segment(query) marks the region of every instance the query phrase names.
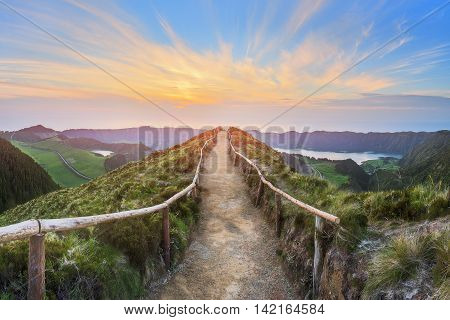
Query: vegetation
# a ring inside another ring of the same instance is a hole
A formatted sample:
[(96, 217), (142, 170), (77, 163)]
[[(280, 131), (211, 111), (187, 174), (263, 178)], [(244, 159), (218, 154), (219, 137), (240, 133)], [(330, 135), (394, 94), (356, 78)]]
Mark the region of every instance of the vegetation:
[(397, 172), (400, 168), (399, 164), (399, 159), (398, 159), (391, 157), (382, 157), (382, 158), (371, 160), (364, 161), (361, 165), (362, 169), (364, 169), (368, 174), (372, 175), (379, 170), (383, 170), (393, 172)]
[(431, 268), (434, 276), (434, 285), (438, 288), (437, 293), (439, 299), (450, 299), (448, 286), (449, 280), (449, 247), (450, 235), (448, 231), (446, 232), (421, 235), (401, 235), (392, 239), (386, 246), (377, 252), (371, 261), (369, 267), (369, 276), (364, 289), (363, 296), (366, 298), (376, 297), (376, 294), (383, 290), (394, 288), (403, 282), (423, 276), (419, 273)]
[(405, 182), (409, 184), (415, 184), (427, 181), (430, 177), (435, 182), (441, 182), (448, 186), (450, 185), (450, 131), (440, 131), (433, 134), (422, 143), (418, 145), (400, 161), (400, 164), (406, 177)]
[(317, 172), (320, 177), (322, 177), (338, 187), (340, 187), (348, 184), (349, 180), (349, 176), (339, 173), (336, 169), (336, 164), (331, 161), (323, 159), (308, 158), (308, 164), (313, 167), (313, 169)]
[[(67, 299), (72, 298), (131, 298), (145, 295), (145, 287), (148, 281), (156, 279), (164, 270), (161, 255), (161, 214), (155, 214), (144, 217), (135, 218), (69, 233), (59, 234), (48, 237), (46, 266), (48, 278), (47, 298)], [(142, 161), (130, 163), (76, 188), (65, 189), (48, 194), (17, 207), (0, 215), (0, 227), (33, 218), (56, 218), (92, 215), (146, 207), (159, 204), (191, 183), (199, 157), (199, 151), (204, 142), (213, 132), (208, 131), (180, 145), (175, 146), (165, 151), (155, 152)], [(25, 297), (27, 270), (27, 244), (21, 241), (0, 247), (0, 290), (3, 294), (3, 298), (21, 298)], [(190, 198), (183, 198), (171, 208), (171, 257), (173, 266), (179, 262), (186, 247), (192, 226), (198, 218), (198, 210), (196, 202)]]
[[(339, 227), (326, 224), (327, 245), (336, 246), (350, 255), (358, 253), (362, 242), (375, 235), (367, 229), (371, 225), (379, 226), (386, 220), (396, 222), (398, 226), (416, 221), (447, 216), (449, 212), (448, 186), (430, 180), (426, 183), (413, 186), (400, 190), (377, 192), (365, 192), (355, 193), (340, 189), (336, 185), (316, 176), (302, 175), (292, 170), (285, 165), (281, 154), (241, 130), (231, 128), (233, 145), (239, 149), (256, 162), (271, 182), (293, 196), (313, 206), (338, 216), (341, 220)], [(402, 236), (393, 239), (380, 250), (376, 250), (369, 264), (369, 277), (366, 283), (362, 283), (359, 288), (364, 288), (364, 297), (377, 297), (376, 293), (422, 275), (429, 278), (433, 275), (434, 295), (438, 298), (449, 297), (449, 232), (426, 234), (422, 233)], [(286, 244), (294, 238), (298, 241), (307, 240), (301, 244), (311, 248), (306, 252), (311, 260), (313, 251), (314, 220), (311, 215), (287, 203), (283, 202), (283, 224), (285, 239), (285, 246), (281, 254), (294, 269), (300, 266), (292, 261), (294, 253), (291, 248), (298, 248)], [(250, 184), (256, 187), (258, 178), (256, 176)], [(382, 237), (382, 230), (378, 228), (376, 237)], [(269, 209), (274, 207), (273, 200), (269, 199)], [(302, 238), (292, 232), (296, 227)], [(307, 259), (303, 254), (302, 261)]]
[(301, 175), (291, 170), (284, 164), (281, 154), (251, 136), (247, 133), (238, 129), (231, 129), (233, 144), (242, 150), (250, 158), (256, 160), (267, 176), (274, 184), (279, 186), (293, 196), (318, 208), (334, 214), (341, 218), (341, 227), (336, 233), (337, 239), (349, 234), (348, 240), (360, 238), (365, 232), (368, 221), (373, 221), (389, 219), (419, 220), (438, 217), (449, 214), (448, 187), (433, 183), (411, 187), (401, 190), (382, 192), (365, 192), (356, 194), (349, 191), (341, 190), (335, 185), (317, 177)]
[(37, 149), (23, 142), (13, 141), (12, 143), (19, 149), (30, 157), (44, 169), (51, 177), (56, 183), (63, 187), (73, 187), (78, 186), (86, 182), (86, 180), (78, 176), (63, 163), (60, 158), (55, 152), (47, 150)]
[(108, 172), (116, 169), (126, 164), (128, 161), (126, 156), (122, 154), (115, 154), (105, 159), (105, 164), (104, 162), (105, 170)]
[(58, 187), (52, 180), (48, 174), (37, 164), (30, 157), (23, 153), (6, 140), (0, 138), (0, 212), (32, 199), (43, 194), (56, 190)]
[(30, 145), (35, 148), (54, 151), (58, 152), (77, 170), (86, 176), (94, 178), (99, 176), (105, 173), (104, 162), (104, 157), (98, 156), (88, 151), (75, 148), (65, 144), (58, 137), (54, 137), (49, 139), (38, 142)]

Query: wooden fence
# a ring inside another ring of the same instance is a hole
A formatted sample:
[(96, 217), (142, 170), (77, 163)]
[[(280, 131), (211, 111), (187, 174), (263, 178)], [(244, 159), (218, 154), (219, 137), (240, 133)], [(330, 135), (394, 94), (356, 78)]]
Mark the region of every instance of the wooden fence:
[(200, 172), (203, 160), (203, 151), (210, 141), (217, 141), (217, 130), (215, 130), (213, 137), (207, 140), (202, 147), (200, 151), (200, 158), (191, 184), (167, 200), (160, 204), (150, 207), (113, 213), (71, 218), (51, 219), (34, 219), (3, 227), (0, 227), (0, 243), (24, 239), (29, 238), (28, 282), (28, 299), (43, 299), (45, 294), (45, 234), (49, 232), (57, 232), (74, 230), (94, 226), (99, 224), (108, 223), (158, 212), (162, 212), (163, 254), (166, 267), (170, 268), (170, 243), (169, 206), (181, 198), (191, 194), (196, 195)]
[(323, 261), (323, 247), (322, 243), (323, 223), (323, 219), (324, 219), (338, 225), (341, 220), (337, 217), (328, 213), (313, 207), (293, 197), (275, 186), (265, 178), (261, 171), (255, 163), (244, 155), (236, 150), (232, 143), (231, 134), (228, 130), (228, 136), (229, 144), (228, 151), (233, 160), (233, 164), (237, 165), (240, 158), (242, 161), (242, 166), (248, 166), (255, 169), (260, 179), (256, 196), (256, 204), (258, 206), (264, 193), (264, 186), (266, 186), (273, 191), (275, 195), (276, 229), (277, 236), (280, 236), (281, 232), (282, 217), (281, 212), (281, 197), (312, 214), (315, 215), (314, 254), (313, 267), (313, 297), (317, 297), (318, 293), (320, 276), (322, 271)]

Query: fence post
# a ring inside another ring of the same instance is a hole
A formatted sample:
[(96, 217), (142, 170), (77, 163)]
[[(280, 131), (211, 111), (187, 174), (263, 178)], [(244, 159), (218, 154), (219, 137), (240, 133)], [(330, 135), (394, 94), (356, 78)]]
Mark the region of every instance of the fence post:
[(30, 237), (29, 246), (28, 276), (28, 291), (27, 298), (30, 300), (41, 300), (44, 298), (45, 290), (45, 234), (40, 233)]
[(316, 216), (315, 219), (314, 247), (315, 251), (314, 250), (313, 281), (313, 298), (318, 298), (320, 278), (322, 272), (323, 264), (323, 247), (322, 242), (323, 222), (322, 218)]
[(169, 211), (168, 207), (167, 207), (162, 210), (163, 216), (163, 245), (163, 249), (164, 261), (167, 269), (171, 268), (170, 267), (170, 232), (169, 215)]
[(275, 193), (275, 201), (276, 219), (276, 233), (277, 237), (280, 237), (281, 233), (282, 214), (281, 209), (281, 196), (277, 193)]
[(256, 206), (259, 206), (259, 204), (261, 200), (264, 190), (264, 185), (261, 179), (258, 186), (256, 201), (255, 202)]

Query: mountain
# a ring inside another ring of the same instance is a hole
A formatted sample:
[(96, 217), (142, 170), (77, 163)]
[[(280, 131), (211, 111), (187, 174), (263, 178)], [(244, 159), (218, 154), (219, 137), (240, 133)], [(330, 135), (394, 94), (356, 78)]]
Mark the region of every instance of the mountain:
[(317, 131), (309, 133), (302, 133), (291, 131), (284, 133), (277, 133), (269, 132), (265, 133), (254, 130), (248, 132), (259, 140), (264, 142), (272, 147), (286, 149), (304, 148), (319, 151), (328, 151), (337, 152), (341, 151), (352, 152), (372, 152), (401, 154), (403, 155), (409, 152), (417, 145), (421, 143), (428, 137), (434, 133), (422, 132), (406, 132), (384, 133), (377, 133), (373, 132), (367, 133), (343, 132), (335, 132)]
[(36, 142), (53, 137), (58, 135), (59, 133), (53, 129), (47, 128), (41, 125), (38, 125), (22, 129), (11, 134), (11, 139), (17, 140), (19, 141), (32, 143)]
[(57, 185), (50, 177), (45, 170), (40, 167), (35, 161), (15, 147), (9, 142), (0, 138), (0, 212), (30, 200), (36, 197), (58, 189)]
[(129, 143), (134, 144), (141, 143), (155, 150), (161, 150), (182, 143), (199, 134), (203, 130), (188, 128), (173, 128), (169, 127), (161, 128), (146, 126), (136, 128), (114, 129), (72, 129), (63, 131), (62, 133), (69, 138), (89, 138), (97, 140), (104, 143)]
[(403, 174), (413, 183), (418, 183), (426, 181), (431, 177), (435, 182), (440, 181), (447, 185), (450, 185), (450, 131), (445, 130), (434, 133), (421, 143), (416, 146), (407, 154), (402, 158), (399, 164), (402, 168)]

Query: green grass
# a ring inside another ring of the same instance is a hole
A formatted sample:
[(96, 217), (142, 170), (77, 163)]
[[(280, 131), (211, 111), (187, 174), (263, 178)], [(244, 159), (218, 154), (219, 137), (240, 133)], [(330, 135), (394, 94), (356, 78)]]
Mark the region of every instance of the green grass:
[(368, 274), (368, 278), (363, 293), (363, 298), (371, 298), (375, 296), (378, 291), (385, 289), (393, 289), (397, 285), (404, 281), (416, 278), (420, 269), (432, 269), (437, 297), (441, 299), (449, 299), (449, 289), (444, 287), (448, 285), (449, 267), (449, 232), (443, 232), (441, 233), (433, 233), (422, 235), (401, 235), (391, 239), (387, 246), (376, 252), (369, 265)]
[(66, 145), (62, 141), (57, 138), (50, 139), (38, 142), (32, 145), (39, 148), (47, 149), (57, 151), (76, 169), (89, 177), (95, 178), (105, 173), (104, 162), (105, 158), (100, 156), (95, 155), (91, 152), (84, 150), (79, 149)]
[[(150, 215), (97, 226), (68, 233), (48, 235), (46, 241), (46, 275), (48, 276), (46, 297), (53, 299), (119, 299), (144, 297), (148, 282), (159, 278), (164, 271), (161, 255), (161, 213), (155, 213)], [(80, 186), (56, 191), (32, 200), (5, 212), (0, 215), (0, 227), (33, 218), (58, 218), (93, 215), (147, 207), (161, 203), (191, 183), (199, 157), (199, 150), (211, 132), (206, 132), (182, 144), (160, 152), (153, 153), (142, 161), (130, 163)], [(0, 299), (25, 298), (26, 294), (27, 264), (27, 241), (18, 241), (0, 247)], [(188, 243), (189, 234), (198, 218), (198, 208), (195, 199), (184, 197), (170, 207), (171, 260), (173, 267), (180, 261)]]
[(391, 158), (379, 158), (381, 159), (370, 160), (364, 161), (361, 165), (364, 171), (365, 171), (369, 174), (373, 174), (378, 170), (384, 170), (392, 172), (398, 172), (400, 168), (399, 163), (399, 159)]
[[(292, 171), (285, 165), (281, 154), (241, 130), (232, 129), (233, 144), (251, 159), (255, 159), (264, 172), (268, 180), (294, 197), (315, 207), (340, 217), (341, 221), (340, 227), (333, 235), (334, 239), (341, 240), (350, 248), (354, 248), (358, 241), (363, 237), (369, 221), (375, 221), (388, 219), (414, 221), (439, 217), (449, 214), (448, 187), (439, 184), (421, 185), (400, 190), (383, 192), (370, 192), (354, 193), (350, 191), (340, 190), (337, 185), (326, 180), (311, 176), (304, 176)], [(312, 215), (302, 212), (302, 218), (307, 225), (313, 226)], [(322, 167), (323, 171), (333, 175), (332, 169)], [(296, 208), (297, 213), (302, 211)]]
[(340, 188), (343, 185), (348, 184), (349, 180), (349, 176), (341, 174), (336, 171), (335, 164), (325, 160), (308, 159), (308, 164), (318, 171), (319, 171), (323, 178), (329, 181)]
[(85, 180), (78, 176), (65, 166), (57, 154), (51, 151), (47, 151), (34, 148), (26, 143), (15, 141), (11, 141), (13, 145), (20, 149), (23, 152), (28, 155), (36, 161), (40, 166), (44, 168), (54, 181), (58, 184), (64, 187), (75, 187), (87, 182)]

